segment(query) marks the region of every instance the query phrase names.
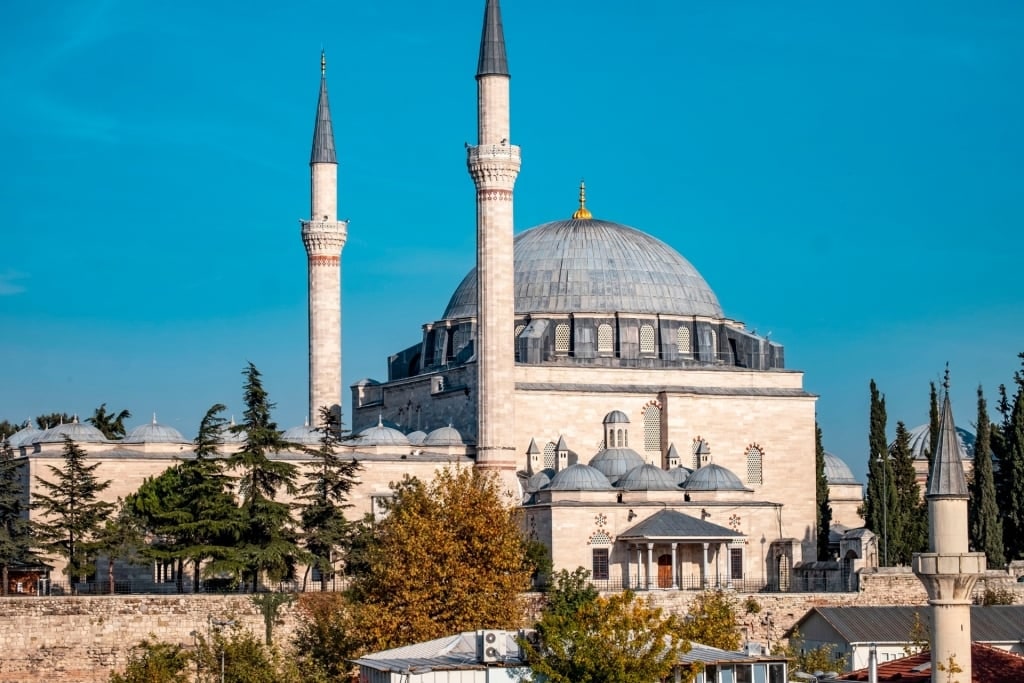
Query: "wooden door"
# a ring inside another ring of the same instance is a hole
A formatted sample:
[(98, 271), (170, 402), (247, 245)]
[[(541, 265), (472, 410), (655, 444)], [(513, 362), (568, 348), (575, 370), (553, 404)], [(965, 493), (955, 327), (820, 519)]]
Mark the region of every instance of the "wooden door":
[(658, 588), (669, 588), (673, 585), (672, 568), (672, 560), (671, 555), (667, 554), (659, 555), (658, 562)]

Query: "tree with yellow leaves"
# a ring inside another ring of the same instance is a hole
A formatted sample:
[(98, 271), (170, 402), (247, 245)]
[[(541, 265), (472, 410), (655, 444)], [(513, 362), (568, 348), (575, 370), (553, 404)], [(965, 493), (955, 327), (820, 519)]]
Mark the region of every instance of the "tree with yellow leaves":
[(354, 578), (351, 594), (358, 637), (365, 651), (381, 650), (481, 628), (516, 628), (522, 625), (523, 613), (520, 593), (528, 589), (533, 568), (526, 559), (526, 549), (515, 508), (502, 498), (497, 477), (473, 468), (451, 467), (441, 470), (429, 484), (409, 476), (393, 487), (394, 495), (384, 519), (378, 523), (365, 557), (367, 570)]

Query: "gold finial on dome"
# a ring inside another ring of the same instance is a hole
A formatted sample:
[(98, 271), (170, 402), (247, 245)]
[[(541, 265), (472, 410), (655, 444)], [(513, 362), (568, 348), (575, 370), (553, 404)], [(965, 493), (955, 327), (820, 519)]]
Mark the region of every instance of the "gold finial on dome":
[(326, 63), (325, 50), (322, 49), (321, 54), (321, 70), (322, 76), (325, 75), (326, 67)]
[(579, 193), (579, 207), (572, 216), (572, 220), (589, 220), (593, 217), (591, 213), (585, 206), (586, 199), (585, 192), (585, 183), (581, 178)]

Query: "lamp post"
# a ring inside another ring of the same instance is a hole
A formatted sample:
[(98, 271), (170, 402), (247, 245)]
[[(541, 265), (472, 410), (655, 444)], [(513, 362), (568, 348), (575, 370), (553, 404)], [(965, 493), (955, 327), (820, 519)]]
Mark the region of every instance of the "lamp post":
[[(234, 620), (221, 620), (213, 619), (211, 615), (210, 620), (210, 625), (220, 632), (223, 627), (232, 626), (235, 624)], [(220, 677), (221, 683), (225, 683), (225, 653), (226, 649), (223, 641), (221, 642), (220, 673)]]

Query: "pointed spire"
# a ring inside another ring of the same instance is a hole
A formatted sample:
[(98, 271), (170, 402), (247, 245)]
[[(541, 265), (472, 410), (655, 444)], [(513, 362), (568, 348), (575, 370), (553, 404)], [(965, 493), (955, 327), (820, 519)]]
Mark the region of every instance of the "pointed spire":
[(565, 451), (569, 450), (566, 442), (564, 436), (560, 435), (558, 442), (557, 442), (555, 450), (559, 452)]
[(931, 467), (926, 495), (927, 498), (969, 498), (962, 460), (949, 397), (949, 371), (947, 366), (944, 382), (944, 396), (940, 416), (939, 433), (936, 448)]
[(585, 182), (581, 178), (579, 189), (579, 207), (572, 216), (572, 220), (588, 220), (592, 219), (592, 214), (586, 207)]
[(330, 113), (326, 80), (326, 61), (325, 54), (322, 50), (321, 57), (321, 82), (314, 131), (310, 163), (337, 163), (332, 125)]
[(478, 65), (477, 78), (487, 75), (498, 75), (509, 76), (506, 52), (499, 2), (498, 0), (487, 0), (485, 10)]
[(531, 441), (528, 447), (527, 452), (528, 455), (539, 454), (541, 452), (534, 438), (531, 438)]

